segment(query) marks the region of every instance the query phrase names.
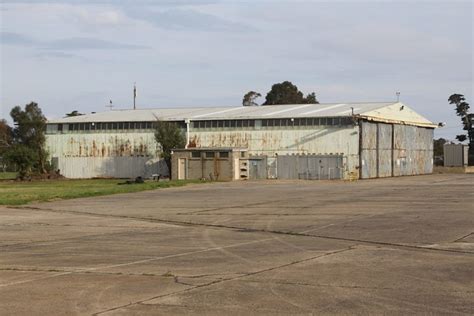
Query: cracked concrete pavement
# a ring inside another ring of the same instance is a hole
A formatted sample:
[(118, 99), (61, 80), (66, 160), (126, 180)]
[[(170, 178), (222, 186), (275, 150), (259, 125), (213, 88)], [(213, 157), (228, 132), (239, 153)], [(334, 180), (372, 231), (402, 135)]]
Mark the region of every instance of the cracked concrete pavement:
[(109, 315), (232, 314), (474, 314), (474, 176), (454, 174), (381, 179), (352, 182), (270, 181), (215, 183), (127, 194), (51, 202), (18, 207), (0, 207), (0, 315), (63, 314)]

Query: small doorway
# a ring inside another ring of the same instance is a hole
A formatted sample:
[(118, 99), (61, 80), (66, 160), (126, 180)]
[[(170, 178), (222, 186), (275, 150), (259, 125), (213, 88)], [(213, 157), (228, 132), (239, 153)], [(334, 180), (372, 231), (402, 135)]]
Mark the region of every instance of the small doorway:
[(182, 180), (186, 179), (186, 159), (184, 158), (179, 158), (178, 161), (178, 180)]

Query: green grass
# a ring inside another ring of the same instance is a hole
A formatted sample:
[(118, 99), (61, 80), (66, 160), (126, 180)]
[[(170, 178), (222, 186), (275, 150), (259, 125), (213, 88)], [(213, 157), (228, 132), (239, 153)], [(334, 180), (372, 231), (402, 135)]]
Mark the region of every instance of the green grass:
[(56, 180), (40, 181), (24, 182), (6, 181), (0, 182), (0, 205), (19, 205), (36, 202), (48, 201), (62, 199), (67, 199), (124, 193), (135, 192), (154, 189), (183, 186), (190, 183), (202, 183), (198, 180), (183, 180), (156, 182), (146, 182), (141, 184), (119, 185), (117, 184), (126, 182), (124, 180), (110, 179), (95, 179), (91, 180)]
[(17, 173), (15, 172), (0, 172), (0, 180), (4, 180), (15, 179), (17, 175)]

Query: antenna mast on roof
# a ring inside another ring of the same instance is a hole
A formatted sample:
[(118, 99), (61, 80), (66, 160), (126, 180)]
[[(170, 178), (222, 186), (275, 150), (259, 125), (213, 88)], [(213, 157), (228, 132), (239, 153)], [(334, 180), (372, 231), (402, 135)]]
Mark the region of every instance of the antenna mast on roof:
[(400, 96), (400, 92), (396, 92), (397, 100), (397, 102), (399, 102)]
[(113, 106), (112, 100), (110, 100), (109, 103), (110, 104), (105, 106), (110, 108), (108, 109), (111, 110), (112, 110)]
[(137, 93), (136, 86), (136, 82), (134, 82), (133, 98), (133, 108), (135, 111), (136, 107), (136, 99)]

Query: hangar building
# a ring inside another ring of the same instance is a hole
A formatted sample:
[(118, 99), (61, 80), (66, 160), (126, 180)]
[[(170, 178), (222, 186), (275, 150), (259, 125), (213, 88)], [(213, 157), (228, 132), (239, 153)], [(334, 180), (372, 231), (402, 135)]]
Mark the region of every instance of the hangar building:
[[(433, 164), (433, 130), (437, 126), (401, 102), (384, 103), (350, 103), (282, 105), (267, 106), (116, 110), (52, 120), (47, 123), (47, 145), (53, 165), (57, 167), (63, 175), (69, 178), (113, 177), (122, 178), (158, 174), (167, 175), (171, 173), (160, 158), (160, 147), (154, 139), (154, 123), (159, 120), (176, 122), (182, 129), (187, 141), (187, 148), (234, 148), (245, 149), (247, 172), (242, 178), (358, 179), (425, 174), (431, 173)], [(227, 159), (214, 154), (207, 156), (204, 152), (198, 159)]]

